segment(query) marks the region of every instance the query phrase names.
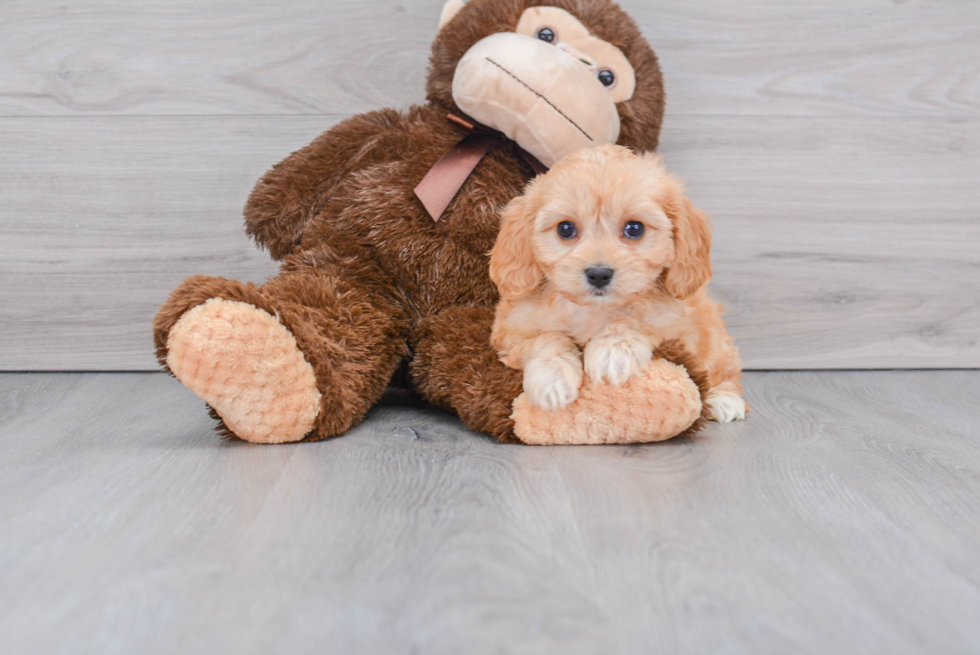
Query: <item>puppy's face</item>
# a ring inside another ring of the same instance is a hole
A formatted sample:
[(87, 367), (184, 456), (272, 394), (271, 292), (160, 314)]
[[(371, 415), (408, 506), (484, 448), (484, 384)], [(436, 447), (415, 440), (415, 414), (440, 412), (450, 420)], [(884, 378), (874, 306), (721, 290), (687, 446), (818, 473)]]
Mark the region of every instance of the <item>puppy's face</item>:
[[(605, 146), (577, 153), (563, 161), (531, 186), (526, 195), (509, 206), (491, 262), (491, 272), (504, 297), (526, 294), (532, 277), (547, 280), (555, 291), (577, 303), (591, 305), (624, 304), (647, 292), (666, 292), (682, 298), (706, 282), (711, 269), (708, 260), (708, 228), (703, 215), (689, 204), (678, 182), (664, 168), (657, 157), (650, 155), (639, 156), (619, 146)], [(525, 275), (522, 284), (508, 286), (507, 264), (534, 272)], [(523, 250), (507, 243), (520, 239), (527, 243)], [(672, 275), (677, 285), (669, 284)]]
[(541, 204), (533, 222), (532, 251), (546, 278), (559, 293), (579, 303), (588, 304), (622, 303), (651, 288), (669, 263), (674, 253), (671, 222), (658, 201), (658, 174), (648, 163), (630, 153), (598, 151), (574, 160), (545, 178), (538, 189)]

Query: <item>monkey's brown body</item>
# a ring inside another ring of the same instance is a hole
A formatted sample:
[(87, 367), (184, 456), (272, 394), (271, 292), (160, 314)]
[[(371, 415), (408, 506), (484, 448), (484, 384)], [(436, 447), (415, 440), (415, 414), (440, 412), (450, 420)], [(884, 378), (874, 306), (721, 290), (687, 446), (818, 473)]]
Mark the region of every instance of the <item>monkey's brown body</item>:
[[(402, 112), (383, 110), (349, 118), (279, 164), (258, 183), (245, 208), (247, 232), (282, 262), (280, 275), (260, 287), (227, 279), (199, 276), (186, 279), (161, 309), (153, 326), (160, 363), (175, 369), (173, 329), (181, 324), (181, 372), (174, 373), (215, 407), (227, 433), (254, 441), (314, 440), (339, 435), (358, 423), (381, 395), (401, 363), (408, 360), (411, 384), (428, 401), (456, 412), (467, 426), (505, 440), (513, 439), (512, 404), (521, 391), (521, 373), (501, 364), (488, 339), (498, 295), (488, 275), (488, 256), (497, 234), (500, 212), (534, 175), (514, 143), (494, 148), (475, 169), (439, 221), (432, 219), (412, 191), (434, 164), (467, 133), (445, 117), (457, 111), (450, 89), (456, 64), (469, 47), (486, 36), (514, 27), (525, 8), (538, 4), (530, 0), (473, 0), (441, 31), (434, 45), (428, 88), (428, 104)], [(598, 36), (620, 47), (636, 70), (637, 88), (632, 99), (618, 105), (622, 127), (619, 142), (639, 150), (655, 150), (663, 108), (662, 84), (656, 59), (631, 20), (607, 0), (556, 0), (546, 3), (568, 9)], [(257, 418), (241, 407), (254, 395), (254, 412), (273, 413), (290, 404), (315, 404), (306, 423), (299, 420), (291, 436), (277, 436), (275, 426), (251, 435)], [(235, 393), (243, 396), (224, 410), (198, 377), (209, 366), (235, 377)], [(311, 369), (316, 389), (304, 389), (302, 360), (276, 369), (266, 352), (287, 353), (296, 347)], [(199, 309), (214, 299), (231, 302), (232, 320)], [(258, 334), (273, 346), (264, 351), (245, 335)], [(273, 316), (287, 331), (278, 332), (261, 322)], [(276, 389), (295, 389), (288, 398), (276, 396)], [(190, 334), (203, 346), (191, 353)], [(229, 358), (235, 365), (221, 369)]]

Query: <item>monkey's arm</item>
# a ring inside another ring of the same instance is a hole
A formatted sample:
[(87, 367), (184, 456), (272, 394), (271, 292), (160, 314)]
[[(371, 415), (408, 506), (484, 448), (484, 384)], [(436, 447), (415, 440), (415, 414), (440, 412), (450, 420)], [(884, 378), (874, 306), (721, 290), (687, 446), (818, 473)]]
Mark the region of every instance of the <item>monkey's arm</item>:
[(390, 109), (372, 112), (347, 119), (321, 135), (309, 145), (293, 153), (263, 176), (252, 191), (244, 210), (246, 231), (258, 244), (267, 248), (275, 259), (280, 260), (289, 254), (298, 243), (307, 224), (315, 215), (321, 203), (344, 176), (357, 167), (358, 160), (370, 150), (378, 136), (401, 120), (400, 113)]

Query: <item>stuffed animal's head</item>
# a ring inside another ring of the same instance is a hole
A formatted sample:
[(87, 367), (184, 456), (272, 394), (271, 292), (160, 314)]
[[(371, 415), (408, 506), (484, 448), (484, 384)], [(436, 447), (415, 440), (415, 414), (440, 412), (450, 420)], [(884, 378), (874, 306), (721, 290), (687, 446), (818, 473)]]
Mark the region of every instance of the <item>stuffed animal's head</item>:
[(632, 19), (610, 0), (474, 0), (449, 0), (444, 8), (439, 33), (433, 45), (427, 89), (428, 99), (451, 110), (458, 110), (508, 136), (548, 166), (577, 150), (615, 142), (641, 152), (657, 148), (664, 105), (663, 81), (657, 58)]

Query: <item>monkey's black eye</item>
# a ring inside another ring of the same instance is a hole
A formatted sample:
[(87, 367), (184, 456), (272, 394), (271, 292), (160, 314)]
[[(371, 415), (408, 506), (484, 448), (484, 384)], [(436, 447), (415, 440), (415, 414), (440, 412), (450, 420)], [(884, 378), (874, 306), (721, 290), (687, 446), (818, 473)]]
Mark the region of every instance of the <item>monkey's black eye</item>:
[(547, 27), (543, 27), (537, 31), (536, 35), (538, 39), (542, 40), (549, 43), (553, 43), (556, 37), (555, 33), (552, 29)]
[(597, 77), (600, 82), (606, 87), (611, 87), (615, 84), (616, 80), (614, 73), (608, 69), (602, 69), (597, 73)]
[(567, 221), (560, 222), (557, 227), (557, 232), (560, 238), (568, 240), (577, 236), (577, 229), (574, 223)]
[(630, 239), (638, 239), (642, 237), (645, 231), (645, 227), (643, 223), (636, 221), (630, 221), (625, 224), (623, 232), (624, 236)]

